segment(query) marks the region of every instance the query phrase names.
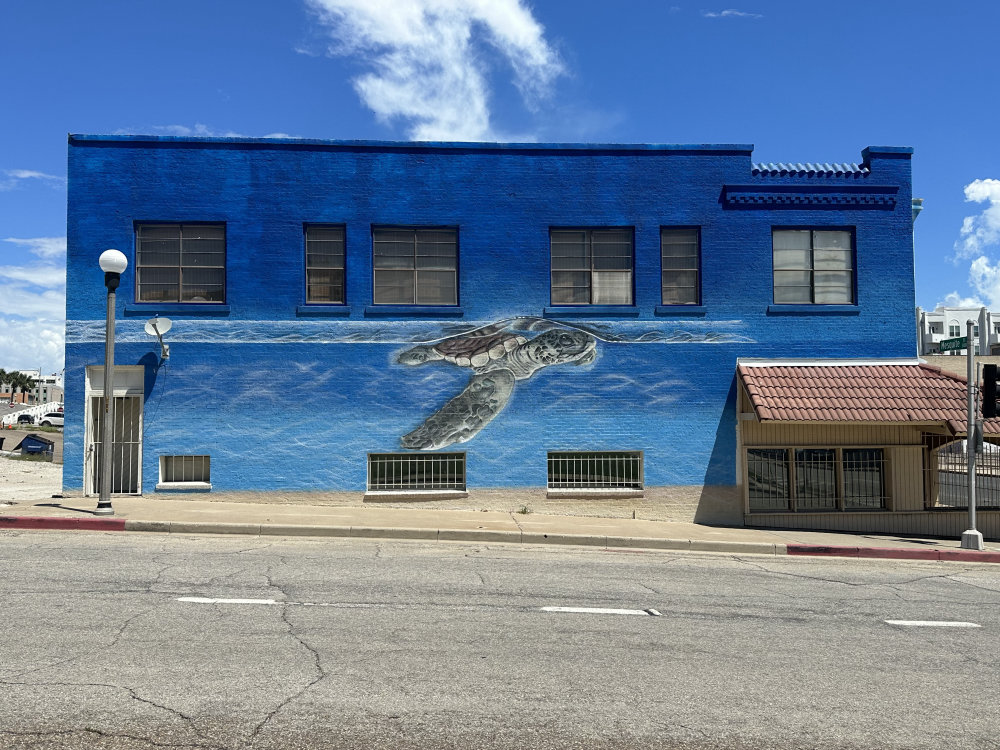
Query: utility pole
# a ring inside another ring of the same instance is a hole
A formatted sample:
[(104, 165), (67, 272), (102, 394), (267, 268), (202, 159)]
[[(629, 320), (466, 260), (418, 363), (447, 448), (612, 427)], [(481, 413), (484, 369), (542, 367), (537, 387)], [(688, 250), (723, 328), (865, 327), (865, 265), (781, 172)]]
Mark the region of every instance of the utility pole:
[(976, 417), (976, 374), (977, 370), (974, 355), (973, 330), (973, 320), (967, 320), (966, 348), (967, 352), (967, 433), (966, 446), (968, 473), (968, 504), (969, 528), (962, 533), (961, 544), (962, 549), (984, 550), (983, 534), (976, 529), (976, 457), (979, 439), (978, 427)]

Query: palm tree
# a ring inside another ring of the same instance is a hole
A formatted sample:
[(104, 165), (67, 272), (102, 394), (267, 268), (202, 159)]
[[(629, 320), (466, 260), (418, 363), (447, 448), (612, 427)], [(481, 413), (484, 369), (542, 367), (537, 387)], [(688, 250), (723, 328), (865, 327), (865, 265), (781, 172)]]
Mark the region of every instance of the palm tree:
[(9, 377), (7, 372), (2, 368), (0, 368), (0, 392), (5, 392), (4, 384), (7, 382)]
[[(18, 390), (24, 395), (34, 384), (34, 380), (28, 376), (18, 371), (13, 371), (7, 374), (7, 378), (11, 386), (12, 401)], [(22, 395), (22, 403), (26, 403)]]
[(30, 403), (33, 397), (31, 393), (37, 386), (37, 382), (31, 375), (23, 375), (22, 386), (22, 392), (28, 392), (28, 402)]

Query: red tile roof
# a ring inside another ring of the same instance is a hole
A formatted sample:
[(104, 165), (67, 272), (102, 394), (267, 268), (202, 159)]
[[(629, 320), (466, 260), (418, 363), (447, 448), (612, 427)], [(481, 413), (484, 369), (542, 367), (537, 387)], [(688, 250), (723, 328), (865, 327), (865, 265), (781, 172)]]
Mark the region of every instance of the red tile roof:
[[(925, 364), (895, 364), (891, 365), (738, 365), (738, 375), (746, 390), (758, 419), (764, 421), (823, 422), (874, 422), (887, 423), (936, 422), (948, 427), (955, 434), (965, 434), (967, 414), (966, 379)], [(984, 434), (1000, 434), (1000, 418), (985, 421)]]

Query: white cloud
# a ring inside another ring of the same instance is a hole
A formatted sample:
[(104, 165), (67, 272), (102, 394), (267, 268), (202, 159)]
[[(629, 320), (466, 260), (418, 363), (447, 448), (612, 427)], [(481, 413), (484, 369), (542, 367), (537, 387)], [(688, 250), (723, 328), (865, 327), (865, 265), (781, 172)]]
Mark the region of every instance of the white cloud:
[(39, 264), (26, 266), (0, 266), (0, 278), (23, 282), (39, 287), (56, 289), (65, 287), (65, 267)]
[(954, 245), (957, 258), (967, 258), (982, 255), (986, 248), (1000, 243), (1000, 179), (978, 179), (964, 187), (965, 198), (967, 202), (984, 203), (988, 204), (979, 215), (965, 217), (960, 232), (960, 238)]
[(62, 370), (65, 308), (65, 266), (61, 261), (66, 251), (65, 237), (40, 237), (36, 238), (5, 238), (3, 242), (13, 244), (16, 249), (7, 257), (8, 263), (0, 267), (0, 368), (17, 369), (41, 367), (47, 372)]
[(416, 140), (498, 140), (490, 120), (489, 89), (480, 37), (503, 56), (514, 72), (514, 82), (529, 109), (547, 96), (555, 79), (565, 71), (560, 59), (544, 38), (544, 30), (521, 0), (307, 0), (333, 39), (331, 54), (354, 56), (374, 69), (354, 79), (355, 89), (381, 122), (401, 120), (409, 125), (408, 136)]
[(764, 16), (761, 14), (742, 11), (735, 9), (728, 9), (720, 11), (702, 11), (702, 15), (707, 18), (749, 18), (758, 19)]
[(6, 238), (2, 241), (10, 243), (26, 248), (33, 254), (39, 257), (47, 259), (51, 259), (64, 257), (66, 253), (66, 237), (40, 237), (38, 238)]
[(33, 170), (19, 169), (10, 169), (8, 170), (0, 170), (0, 190), (12, 190), (19, 187), (27, 180), (36, 180), (57, 187), (64, 187), (66, 182), (65, 178)]
[(41, 368), (44, 373), (58, 372), (64, 368), (64, 325), (61, 321), (55, 322), (44, 320), (14, 319), (0, 315), (0, 367), (8, 370)]
[(962, 297), (956, 290), (947, 294), (944, 299), (936, 304), (935, 309), (946, 307), (956, 307), (960, 308), (975, 307), (982, 307), (983, 303), (979, 297)]
[(987, 307), (994, 308), (1000, 306), (1000, 264), (993, 263), (987, 256), (981, 256), (971, 261), (969, 276), (970, 284), (979, 295), (987, 300)]

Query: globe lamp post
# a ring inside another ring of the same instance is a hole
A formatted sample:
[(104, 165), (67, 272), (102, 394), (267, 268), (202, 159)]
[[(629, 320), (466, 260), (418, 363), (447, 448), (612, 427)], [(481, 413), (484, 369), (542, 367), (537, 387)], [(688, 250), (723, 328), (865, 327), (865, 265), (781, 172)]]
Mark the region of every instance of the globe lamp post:
[(104, 271), (107, 295), (105, 353), (103, 386), (104, 396), (104, 410), (101, 433), (100, 478), (99, 498), (95, 515), (114, 515), (110, 497), (111, 491), (112, 456), (112, 428), (114, 416), (113, 402), (115, 318), (115, 293), (120, 281), (120, 276), (126, 270), (128, 263), (126, 256), (116, 249), (108, 249), (102, 253), (99, 259), (100, 268)]

